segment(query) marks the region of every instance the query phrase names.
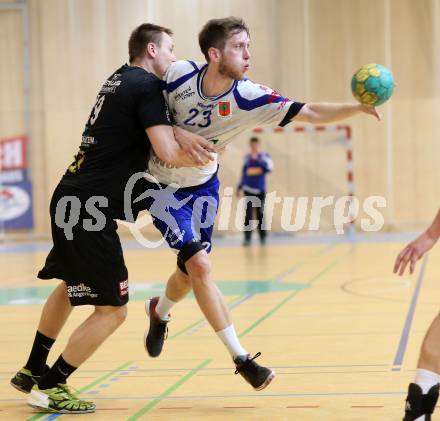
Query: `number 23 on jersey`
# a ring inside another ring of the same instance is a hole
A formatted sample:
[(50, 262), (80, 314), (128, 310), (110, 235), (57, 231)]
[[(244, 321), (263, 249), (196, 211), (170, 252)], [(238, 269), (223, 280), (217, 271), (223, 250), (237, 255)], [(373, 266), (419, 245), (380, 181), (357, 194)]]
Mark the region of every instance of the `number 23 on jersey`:
[(196, 108), (192, 108), (189, 112), (189, 116), (185, 121), (184, 119), (184, 124), (188, 126), (196, 126), (201, 128), (205, 128), (210, 126), (211, 125), (211, 121), (212, 109), (201, 111)]

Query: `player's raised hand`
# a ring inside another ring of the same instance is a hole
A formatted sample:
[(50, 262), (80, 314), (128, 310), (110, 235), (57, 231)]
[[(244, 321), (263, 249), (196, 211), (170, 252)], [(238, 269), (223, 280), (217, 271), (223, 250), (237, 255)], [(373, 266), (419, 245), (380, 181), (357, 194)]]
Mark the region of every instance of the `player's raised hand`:
[(430, 234), (429, 229), (422, 234), (415, 240), (410, 243), (400, 252), (395, 261), (394, 268), (394, 273), (398, 273), (401, 277), (405, 271), (409, 262), (410, 275), (414, 272), (416, 263), (426, 252), (432, 248), (435, 243), (436, 243), (437, 239)]
[(214, 153), (216, 152), (213, 144), (212, 144), (204, 138), (194, 133), (188, 131), (177, 126), (173, 126), (174, 134), (176, 140), (184, 152), (186, 152), (190, 159), (194, 162), (199, 165), (204, 165), (210, 161), (214, 161), (215, 157)]

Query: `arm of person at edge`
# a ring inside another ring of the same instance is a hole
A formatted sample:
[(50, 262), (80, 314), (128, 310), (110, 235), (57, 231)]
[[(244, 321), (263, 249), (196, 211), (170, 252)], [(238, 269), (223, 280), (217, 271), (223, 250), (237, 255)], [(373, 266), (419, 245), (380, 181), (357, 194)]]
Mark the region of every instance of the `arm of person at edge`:
[[(198, 135), (179, 128), (177, 137), (176, 135), (175, 126), (159, 125), (146, 128), (146, 132), (156, 155), (166, 164), (181, 167), (191, 167), (205, 165), (210, 161), (214, 160), (214, 155), (211, 151), (216, 151), (206, 139)], [(178, 142), (183, 140), (184, 147)]]
[(430, 227), (417, 238), (406, 246), (398, 255), (395, 261), (394, 268), (394, 273), (398, 273), (402, 277), (409, 262), (410, 265), (410, 274), (414, 273), (416, 262), (422, 258), (422, 256), (434, 246), (440, 236), (440, 209), (439, 209), (435, 218)]
[(294, 121), (308, 122), (314, 124), (324, 124), (342, 120), (361, 113), (365, 113), (376, 117), (380, 122), (381, 116), (374, 107), (362, 104), (354, 103), (349, 104), (343, 103), (306, 103), (301, 109), (296, 116), (292, 117)]

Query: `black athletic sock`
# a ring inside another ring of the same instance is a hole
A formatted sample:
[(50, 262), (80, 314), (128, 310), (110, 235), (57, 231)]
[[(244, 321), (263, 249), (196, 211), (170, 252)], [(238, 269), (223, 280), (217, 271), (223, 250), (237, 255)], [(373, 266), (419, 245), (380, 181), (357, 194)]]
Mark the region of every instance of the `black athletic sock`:
[(52, 346), (55, 341), (55, 339), (50, 338), (37, 331), (35, 337), (31, 352), (28, 361), (24, 367), (32, 372), (33, 375), (38, 376), (43, 375), (48, 355), (50, 350)]
[(60, 383), (66, 383), (67, 378), (78, 368), (68, 364), (63, 358), (61, 354), (58, 359), (46, 374), (43, 375), (38, 383), (39, 390), (49, 389), (54, 387)]

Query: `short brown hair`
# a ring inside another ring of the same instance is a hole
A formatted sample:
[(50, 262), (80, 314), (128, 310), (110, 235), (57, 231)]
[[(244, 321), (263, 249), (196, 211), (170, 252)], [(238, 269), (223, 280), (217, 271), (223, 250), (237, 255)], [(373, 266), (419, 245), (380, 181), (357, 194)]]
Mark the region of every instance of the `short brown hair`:
[(248, 35), (250, 34), (249, 29), (243, 20), (243, 19), (236, 17), (226, 17), (228, 18), (215, 19), (209, 20), (204, 26), (199, 34), (199, 42), (200, 48), (206, 59), (209, 63), (209, 57), (208, 52), (209, 48), (214, 47), (222, 51), (225, 46), (226, 42), (230, 37), (239, 32), (246, 31)]
[(165, 33), (171, 36), (174, 33), (168, 28), (148, 23), (144, 23), (139, 26), (133, 30), (129, 39), (128, 45), (129, 53), (129, 61), (131, 62), (140, 57), (144, 54), (146, 46), (150, 42), (154, 43), (160, 47), (161, 44), (162, 34)]

